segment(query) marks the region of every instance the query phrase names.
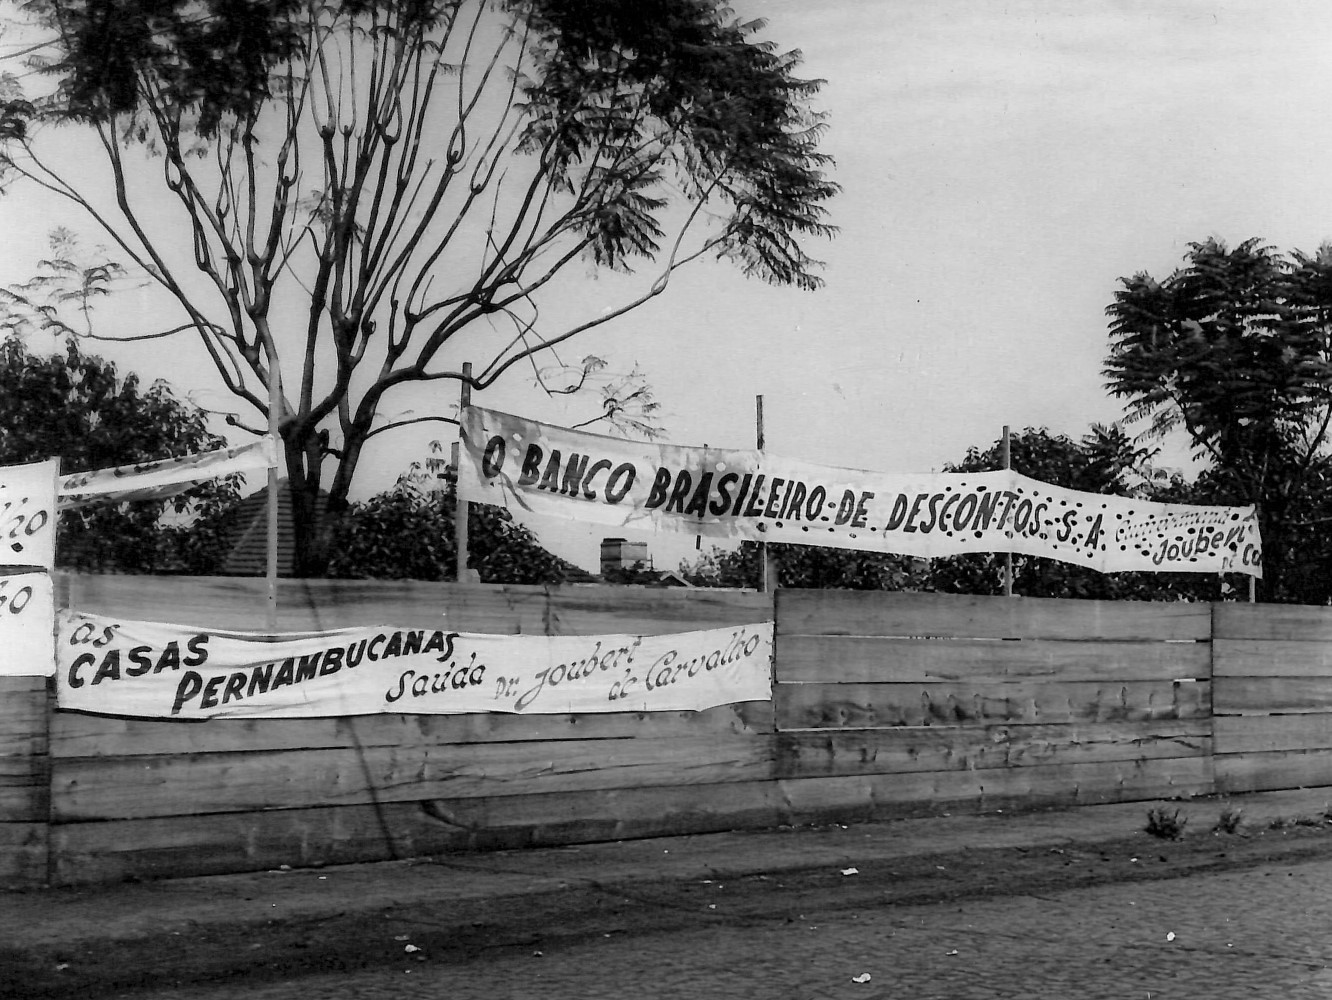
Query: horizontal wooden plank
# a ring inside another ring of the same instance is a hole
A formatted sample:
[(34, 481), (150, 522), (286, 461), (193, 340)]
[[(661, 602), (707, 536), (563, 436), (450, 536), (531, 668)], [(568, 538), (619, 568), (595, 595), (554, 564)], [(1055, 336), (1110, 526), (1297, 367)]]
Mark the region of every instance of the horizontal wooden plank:
[(570, 586), (550, 589), (551, 611), (551, 634), (569, 635), (628, 634), (653, 634), (707, 629), (773, 620), (773, 594), (709, 588), (689, 589), (605, 586)]
[[(260, 578), (204, 577), (110, 576), (91, 574), (56, 573), (56, 606), (106, 616), (245, 630), (264, 630), (267, 614), (266, 581)], [(306, 597), (304, 581), (281, 580), (278, 584), (278, 630), (301, 631), (359, 623), (340, 616), (355, 614), (351, 609), (327, 607), (334, 614), (326, 618)], [(404, 619), (395, 624), (410, 625), (408, 609), (404, 608)], [(402, 590), (395, 587), (395, 596), (402, 597)], [(358, 624), (379, 624), (383, 621)]]
[(58, 711), (52, 715), (50, 744), (52, 757), (113, 757), (297, 749), (415, 746), (454, 744), (625, 738), (651, 739), (711, 734), (769, 734), (774, 728), (771, 702), (747, 702), (695, 712), (623, 713), (556, 715), (517, 715), (498, 713), (455, 715), (380, 715), (318, 719), (264, 720), (214, 720), (203, 722), (127, 719)]
[(1121, 683), (1024, 681), (1000, 684), (938, 683), (819, 684), (815, 683), (778, 684), (774, 690), (774, 710), (778, 730), (946, 725), (987, 725), (1007, 723), (1051, 724), (1056, 723), (1133, 721), (1206, 718), (1209, 710), (1210, 682), (1133, 681)]
[(1214, 741), (1214, 753), (1222, 754), (1332, 748), (1332, 712), (1318, 713), (1274, 715), (1218, 716), (1213, 719)]
[(1315, 642), (1292, 640), (1255, 639), (1224, 639), (1213, 642), (1214, 656), (1214, 677), (1284, 676), (1311, 676), (1332, 677), (1332, 642)]
[(48, 825), (44, 822), (27, 823), (0, 823), (0, 890), (22, 890), (44, 887), (47, 881), (48, 851)]
[(465, 632), (488, 634), (511, 634), (542, 635), (551, 634), (551, 612), (548, 591), (545, 587), (513, 585), (441, 585), (443, 616), (448, 627)]
[(47, 678), (43, 676), (13, 676), (0, 674), (0, 712), (4, 712), (4, 704), (11, 699), (32, 696), (39, 697), (43, 696), (47, 687)]
[(52, 816), (60, 821), (131, 818), (441, 798), (455, 798), (755, 780), (772, 776), (773, 756), (771, 737), (715, 735), (684, 738), (596, 740), (203, 754), (185, 757), (59, 758), (52, 760)]
[(700, 630), (772, 620), (773, 614), (772, 595), (745, 591), (718, 589), (671, 589), (608, 585), (594, 586), (528, 587), (505, 585), (467, 585), (439, 584), (444, 596), (445, 619), (451, 627), (461, 631), (500, 634), (594, 635), (603, 634), (658, 634)]
[(1318, 713), (1332, 711), (1332, 677), (1221, 677), (1214, 681), (1214, 710), (1217, 715), (1256, 714)]
[(776, 608), (779, 635), (862, 635), (915, 637), (1131, 640), (1205, 640), (1211, 637), (1210, 605), (1178, 602), (1122, 602), (875, 592), (871, 591), (778, 590)]
[(779, 682), (909, 682), (944, 681), (996, 682), (1040, 678), (1061, 681), (1167, 680), (1210, 677), (1210, 647), (1207, 643), (1130, 641), (1116, 642), (1088, 642), (1057, 640), (917, 639), (882, 637), (790, 635), (781, 638), (776, 649), (776, 676)]
[(1332, 640), (1332, 608), (1299, 605), (1226, 602), (1213, 605), (1213, 630), (1215, 639), (1296, 640), (1304, 642), (1326, 642)]
[(1211, 794), (1213, 783), (1210, 757), (1182, 757), (1118, 762), (1093, 762), (1073, 765), (920, 772), (820, 778), (796, 778), (779, 781), (786, 806), (794, 822), (869, 820), (945, 812), (1043, 808), (1049, 806), (1134, 801)]
[(47, 679), (43, 677), (0, 677), (0, 756), (21, 757), (44, 755), (47, 751), (47, 722), (48, 704)]
[[(547, 600), (544, 587), (483, 587), (418, 581), (319, 580), (284, 579), (277, 582), (278, 630), (299, 631), (356, 625), (392, 624), (422, 627), (439, 624), (443, 620), (458, 630), (509, 633), (543, 634)], [(95, 614), (237, 629), (263, 629), (266, 616), (266, 580), (240, 577), (131, 577), (60, 573), (56, 575), (56, 604)]]
[[(1284, 751), (1224, 754), (1215, 757), (1215, 771), (1218, 793), (1230, 793), (1332, 786), (1332, 748), (1304, 751)], [(1332, 801), (1332, 790), (1328, 797)]]
[(1124, 761), (1209, 754), (1212, 743), (1208, 719), (1104, 724), (959, 727), (807, 731), (777, 735), (777, 776), (783, 778), (1080, 764), (1097, 761)]
[(131, 878), (179, 877), (274, 868), (281, 864), (304, 866), (404, 858), (461, 849), (521, 847), (767, 827), (790, 823), (898, 817), (950, 811), (1007, 809), (1207, 794), (1211, 788), (1210, 771), (1201, 757), (1074, 766), (931, 772), (596, 791), (281, 810), (64, 824), (51, 827), (53, 881), (60, 883), (96, 882)]
[(14, 732), (0, 728), (0, 757), (25, 758), (36, 756), (46, 756), (48, 751), (48, 740), (45, 732), (30, 729)]
[(48, 784), (49, 760), (45, 755), (29, 757), (0, 757), (0, 823), (20, 823), (43, 822), (47, 819), (50, 798)]
[[(609, 586), (552, 587), (379, 580), (283, 580), (278, 581), (278, 630), (299, 631), (347, 626), (389, 624), (418, 627), (445, 624), (458, 631), (498, 634), (657, 634), (771, 620), (772, 595), (721, 589), (675, 589)], [(57, 605), (95, 614), (223, 628), (263, 630), (266, 617), (266, 583), (261, 579), (230, 577), (134, 577), (60, 573), (56, 575)]]
[[(451, 626), (465, 631), (542, 634), (546, 602), (545, 588), (462, 586), (427, 581), (282, 579), (277, 582), (278, 631), (301, 631), (359, 625), (437, 626), (446, 619)], [(56, 604), (93, 614), (236, 629), (263, 630), (267, 613), (267, 588), (264, 579), (237, 577), (185, 577), (113, 576), (61, 573), (56, 574)]]
[(178, 817), (87, 822), (51, 827), (53, 882), (63, 884), (206, 875), (269, 869), (282, 865), (311, 866), (408, 858), (451, 851), (541, 846), (774, 827), (786, 821), (776, 783), (766, 780), (723, 784), (612, 789), (548, 794), (398, 802), (338, 807), (320, 807)]

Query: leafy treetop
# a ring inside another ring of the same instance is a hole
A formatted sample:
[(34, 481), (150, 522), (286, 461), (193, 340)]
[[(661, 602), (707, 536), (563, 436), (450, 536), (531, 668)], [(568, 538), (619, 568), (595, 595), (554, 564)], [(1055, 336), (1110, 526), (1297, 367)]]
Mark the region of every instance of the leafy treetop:
[[(32, 56), (55, 89), (32, 100), (9, 91), (0, 102), (0, 168), (78, 206), (174, 305), (170, 327), (196, 335), (237, 404), (236, 425), (258, 430), (281, 371), (277, 418), (297, 509), (297, 543), (303, 572), (318, 572), (327, 559), (328, 526), (320, 526), (317, 499), (327, 485), (329, 517), (343, 512), (362, 451), (377, 434), (439, 414), (405, 418), (404, 388), (467, 377), (476, 390), (490, 385), (512, 367), (592, 328), (613, 323), (664, 291), (677, 268), (716, 256), (765, 281), (812, 290), (822, 283), (805, 241), (833, 235), (826, 208), (837, 189), (819, 145), (826, 122), (811, 106), (821, 82), (796, 77), (800, 56), (758, 38), (764, 22), (740, 20), (717, 0), (263, 0), (29, 0), (27, 32), (44, 32)], [(570, 315), (579, 260), (643, 278), (617, 286), (618, 301), (592, 315)], [(47, 122), (77, 123), (102, 156), (67, 161), (43, 143)], [(115, 193), (113, 205), (80, 184), (96, 163)], [(161, 157), (150, 171), (139, 168), (143, 155)]]

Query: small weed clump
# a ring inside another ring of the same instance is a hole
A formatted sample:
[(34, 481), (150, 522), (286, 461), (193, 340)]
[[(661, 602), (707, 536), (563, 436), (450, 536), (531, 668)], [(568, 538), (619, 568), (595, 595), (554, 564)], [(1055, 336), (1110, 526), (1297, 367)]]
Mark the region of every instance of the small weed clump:
[(1231, 806), (1227, 806), (1220, 815), (1213, 829), (1214, 833), (1237, 834), (1242, 820), (1242, 808)]
[(1169, 812), (1165, 807), (1155, 807), (1148, 811), (1145, 831), (1149, 834), (1160, 839), (1179, 840), (1184, 836), (1184, 830), (1188, 821), (1188, 817), (1181, 818), (1179, 808)]

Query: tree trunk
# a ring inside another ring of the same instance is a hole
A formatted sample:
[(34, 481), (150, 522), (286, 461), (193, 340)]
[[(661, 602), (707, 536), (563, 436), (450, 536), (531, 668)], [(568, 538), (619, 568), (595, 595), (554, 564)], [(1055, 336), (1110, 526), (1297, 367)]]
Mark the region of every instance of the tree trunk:
[(291, 575), (298, 578), (316, 578), (324, 575), (327, 564), (327, 547), (324, 543), (326, 527), (319, 503), (321, 460), (315, 440), (313, 449), (310, 433), (284, 434), (284, 448), (288, 477), (289, 498), (292, 521), (293, 549)]
[(316, 432), (284, 441), (292, 510), (294, 547), (292, 575), (299, 578), (322, 578), (326, 576), (338, 527), (349, 509), (348, 494), (356, 463), (361, 451), (359, 443), (345, 447), (327, 493), (320, 502), (323, 463), (326, 452), (322, 436)]

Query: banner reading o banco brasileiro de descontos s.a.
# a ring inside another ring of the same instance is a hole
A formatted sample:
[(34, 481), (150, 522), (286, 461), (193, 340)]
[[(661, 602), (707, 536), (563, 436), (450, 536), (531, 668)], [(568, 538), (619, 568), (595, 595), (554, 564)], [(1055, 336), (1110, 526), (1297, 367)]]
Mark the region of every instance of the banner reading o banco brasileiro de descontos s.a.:
[(683, 532), (711, 537), (795, 543), (932, 557), (981, 552), (1006, 552), (1042, 556), (1106, 572), (1155, 571), (1262, 574), (1261, 545), (1255, 508), (1155, 503), (1052, 486), (1009, 470), (979, 473), (890, 474), (819, 466), (757, 452), (634, 442), (557, 427), (482, 408), (467, 407), (462, 418), (464, 454), (458, 479), (464, 499), (612, 527)]

